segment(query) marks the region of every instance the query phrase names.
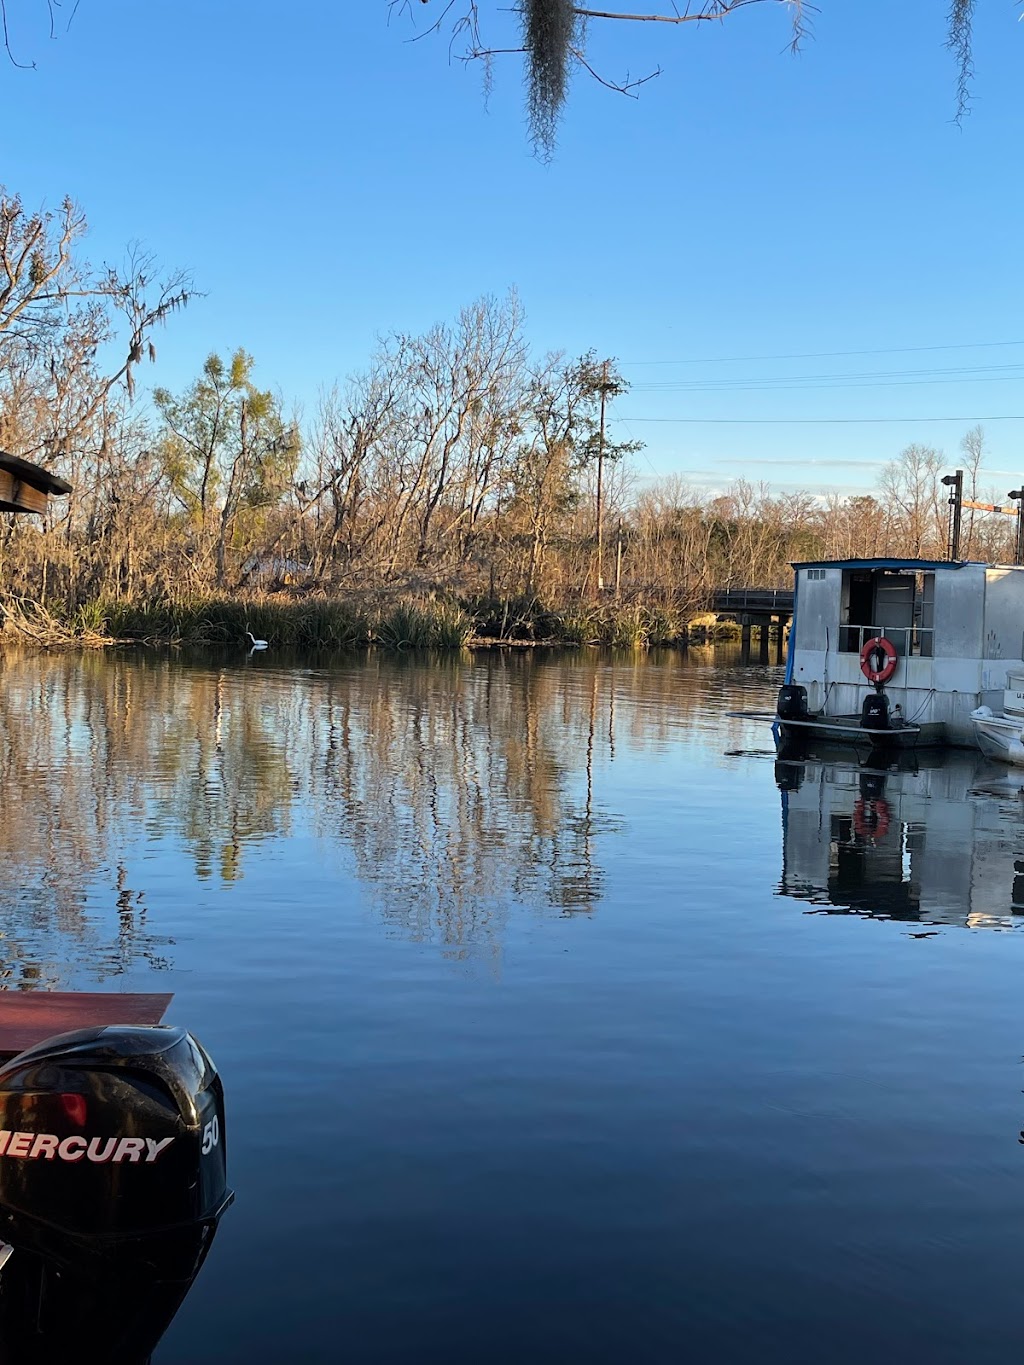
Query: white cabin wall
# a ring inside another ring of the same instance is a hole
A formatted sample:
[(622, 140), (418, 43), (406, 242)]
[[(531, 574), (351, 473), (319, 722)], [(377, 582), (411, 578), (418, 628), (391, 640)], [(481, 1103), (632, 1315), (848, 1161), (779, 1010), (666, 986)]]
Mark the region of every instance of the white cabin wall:
[(967, 565), (962, 568), (937, 571), (935, 576), (934, 627), (934, 651), (936, 659), (980, 660), (982, 656), (982, 644), (984, 629), (985, 567), (980, 565)]
[(1010, 673), (1020, 673), (1024, 656), (1016, 652), (1024, 649), (1024, 569), (1003, 566), (987, 568), (983, 641), (984, 656), (982, 661), (979, 688), (980, 701), (998, 711), (1002, 709), (1004, 694)]
[(826, 568), (823, 577), (809, 578), (807, 569), (797, 570), (797, 593), (793, 645), (794, 657), (793, 682), (805, 686), (808, 692), (808, 704), (811, 710), (819, 710), (824, 702), (826, 683), (831, 680), (830, 669), (837, 648), (841, 603), (842, 569)]
[(987, 661), (1008, 660), (1019, 664), (1024, 656), (1024, 570), (1010, 567), (986, 569), (983, 657)]
[[(910, 659), (895, 681), (921, 689), (934, 689), (934, 695), (929, 698), (922, 719), (945, 724), (951, 742), (973, 745), (973, 730), (969, 714), (980, 702), (982, 645), (984, 633), (985, 570), (982, 565), (967, 565), (962, 568), (936, 571), (934, 579), (934, 659)], [(918, 692), (923, 700), (927, 692)]]
[(808, 570), (798, 570), (796, 620), (797, 648), (824, 652), (829, 642), (834, 649), (840, 616), (842, 577), (842, 570), (829, 568), (824, 571), (825, 578), (808, 578)]

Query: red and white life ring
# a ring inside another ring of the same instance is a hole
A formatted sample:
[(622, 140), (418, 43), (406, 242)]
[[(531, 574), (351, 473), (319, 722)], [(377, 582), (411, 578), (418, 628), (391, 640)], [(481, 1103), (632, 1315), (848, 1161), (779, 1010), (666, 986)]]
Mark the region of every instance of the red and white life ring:
[(891, 641), (884, 637), (878, 636), (867, 640), (860, 653), (860, 662), (861, 670), (868, 681), (874, 684), (884, 684), (892, 677), (896, 670), (898, 659), (897, 651)]
[(865, 801), (859, 798), (855, 804), (853, 816), (853, 826), (855, 834), (864, 839), (879, 841), (885, 838), (890, 826), (890, 809), (885, 799), (880, 799)]

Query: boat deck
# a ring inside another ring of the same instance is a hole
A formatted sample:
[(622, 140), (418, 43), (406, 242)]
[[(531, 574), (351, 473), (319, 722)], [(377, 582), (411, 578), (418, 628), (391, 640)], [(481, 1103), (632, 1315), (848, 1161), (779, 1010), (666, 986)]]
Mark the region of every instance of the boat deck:
[(874, 747), (903, 748), (946, 744), (944, 728), (941, 724), (920, 725), (909, 723), (889, 729), (868, 729), (862, 726), (859, 715), (821, 716), (798, 719), (786, 719), (776, 716), (775, 721), (785, 733), (804, 734), (840, 742), (869, 744)]
[(114, 1025), (155, 1025), (160, 1023), (172, 999), (172, 994), (0, 991), (0, 1056), (9, 1057), (54, 1035), (81, 1029)]

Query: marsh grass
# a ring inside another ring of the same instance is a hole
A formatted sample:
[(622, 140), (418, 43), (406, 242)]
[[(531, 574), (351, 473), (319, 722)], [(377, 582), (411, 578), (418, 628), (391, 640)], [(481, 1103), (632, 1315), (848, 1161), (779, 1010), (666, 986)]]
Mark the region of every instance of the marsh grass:
[(357, 648), (370, 640), (370, 620), (362, 610), (348, 603), (331, 600), (312, 602), (239, 601), (211, 598), (176, 601), (122, 602), (106, 604), (104, 611), (110, 633), (120, 639), (154, 643), (201, 645), (245, 644), (247, 631), (276, 645), (293, 648)]
[(669, 603), (576, 603), (557, 609), (535, 598), (469, 600), (464, 604), (436, 597), (364, 600), (267, 597), (242, 600), (214, 597), (120, 601), (98, 599), (76, 609), (63, 620), (47, 617), (47, 624), (20, 606), (17, 617), (46, 638), (61, 635), (83, 644), (110, 641), (207, 646), (245, 645), (247, 631), (274, 647), (298, 650), (351, 650), (373, 646), (392, 651), (457, 651), (472, 645), (533, 643), (575, 647), (598, 646), (632, 649), (685, 646), (688, 641), (718, 642), (739, 638), (739, 625), (704, 616), (691, 623), (689, 614)]
[(474, 625), (472, 617), (456, 604), (443, 602), (429, 602), (422, 604), (405, 601), (379, 614), (371, 629), (374, 641), (389, 650), (448, 650), (464, 648), (474, 636)]

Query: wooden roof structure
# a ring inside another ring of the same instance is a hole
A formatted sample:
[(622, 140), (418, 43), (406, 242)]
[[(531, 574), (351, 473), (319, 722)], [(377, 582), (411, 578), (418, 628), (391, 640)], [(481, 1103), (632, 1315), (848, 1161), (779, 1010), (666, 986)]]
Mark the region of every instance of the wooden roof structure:
[(0, 451), (0, 511), (19, 513), (45, 513), (49, 498), (53, 496), (64, 496), (72, 492), (72, 486), (66, 481), (50, 474), (41, 467), (18, 457)]

